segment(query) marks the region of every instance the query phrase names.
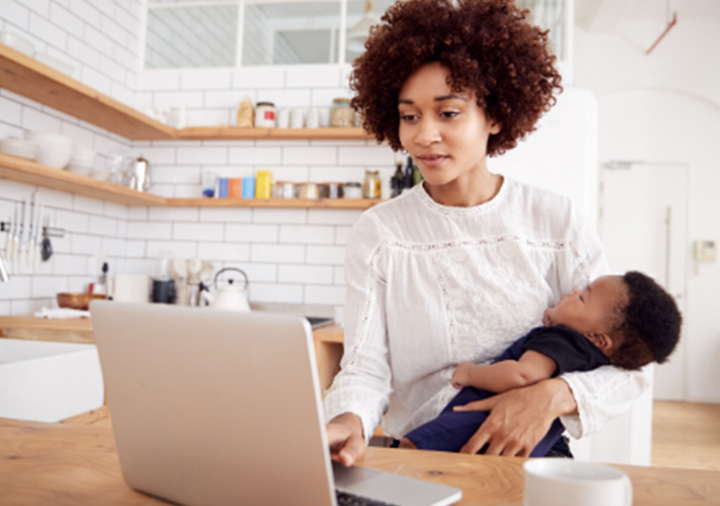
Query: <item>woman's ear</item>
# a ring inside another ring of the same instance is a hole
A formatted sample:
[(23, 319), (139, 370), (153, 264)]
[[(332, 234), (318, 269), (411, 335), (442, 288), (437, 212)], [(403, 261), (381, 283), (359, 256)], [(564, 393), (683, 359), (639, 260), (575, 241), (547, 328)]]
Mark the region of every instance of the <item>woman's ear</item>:
[(586, 337), (592, 341), (598, 348), (605, 352), (609, 351), (612, 347), (613, 343), (613, 339), (609, 334), (602, 332), (592, 333), (586, 334)]
[(495, 135), (499, 133), (502, 129), (502, 125), (498, 122), (494, 120), (490, 120), (490, 127), (489, 132), (491, 135)]

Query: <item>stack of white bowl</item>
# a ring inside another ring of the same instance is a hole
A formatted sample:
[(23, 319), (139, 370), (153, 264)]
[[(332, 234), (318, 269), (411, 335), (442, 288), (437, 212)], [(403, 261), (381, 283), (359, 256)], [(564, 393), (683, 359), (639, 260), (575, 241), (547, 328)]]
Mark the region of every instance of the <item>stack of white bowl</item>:
[(73, 142), (71, 138), (60, 134), (47, 132), (30, 131), (26, 131), (25, 136), (27, 140), (35, 141), (39, 145), (39, 150), (37, 156), (37, 162), (52, 168), (63, 169), (68, 165), (73, 154)]
[(96, 152), (90, 148), (80, 147), (76, 147), (68, 166), (67, 169), (72, 172), (83, 175), (88, 175), (94, 170), (95, 166)]
[(37, 144), (35, 141), (12, 138), (7, 138), (0, 141), (0, 152), (2, 152), (14, 156), (25, 158), (31, 160), (35, 160), (39, 149)]

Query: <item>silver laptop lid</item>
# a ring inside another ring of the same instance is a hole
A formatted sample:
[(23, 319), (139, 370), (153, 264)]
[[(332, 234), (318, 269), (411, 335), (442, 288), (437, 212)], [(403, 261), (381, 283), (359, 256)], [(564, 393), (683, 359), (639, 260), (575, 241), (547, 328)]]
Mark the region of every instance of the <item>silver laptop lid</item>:
[(157, 305), (94, 301), (90, 309), (122, 471), (126, 482), (134, 488), (187, 505), (213, 505), (232, 504), (263, 505), (302, 504), (322, 506), (334, 504), (334, 489), (310, 328), (301, 317), (269, 313), (235, 312)]

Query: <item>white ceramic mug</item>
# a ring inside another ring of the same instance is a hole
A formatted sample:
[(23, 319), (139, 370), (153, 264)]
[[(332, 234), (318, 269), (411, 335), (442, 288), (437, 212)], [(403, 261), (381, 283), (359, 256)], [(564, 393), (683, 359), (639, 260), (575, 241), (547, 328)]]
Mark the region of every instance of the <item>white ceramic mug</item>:
[(278, 109), (277, 120), (277, 128), (290, 128), (290, 109), (286, 108)]
[(150, 276), (143, 274), (117, 274), (109, 276), (109, 295), (113, 300), (123, 302), (148, 303), (150, 299), (151, 285), (150, 280)]
[(619, 469), (606, 465), (588, 462), (579, 462), (571, 459), (553, 458), (540, 458), (527, 460), (523, 465), (525, 486), (523, 506), (632, 506), (632, 485), (627, 475)]
[(304, 124), (304, 110), (299, 108), (291, 109), (290, 116), (290, 128), (303, 128)]
[(307, 111), (306, 120), (306, 128), (320, 128), (320, 121), (319, 110), (316, 108), (311, 108)]

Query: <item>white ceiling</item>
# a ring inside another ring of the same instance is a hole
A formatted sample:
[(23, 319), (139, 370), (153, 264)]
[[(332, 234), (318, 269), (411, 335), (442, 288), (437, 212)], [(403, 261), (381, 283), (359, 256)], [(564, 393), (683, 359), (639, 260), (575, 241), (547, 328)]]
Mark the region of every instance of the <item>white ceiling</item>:
[(684, 18), (697, 17), (703, 18), (714, 17), (720, 18), (720, 0), (575, 0), (575, 18), (581, 25), (591, 30), (612, 30), (621, 19), (634, 18), (659, 18), (669, 20), (675, 12), (679, 20)]

